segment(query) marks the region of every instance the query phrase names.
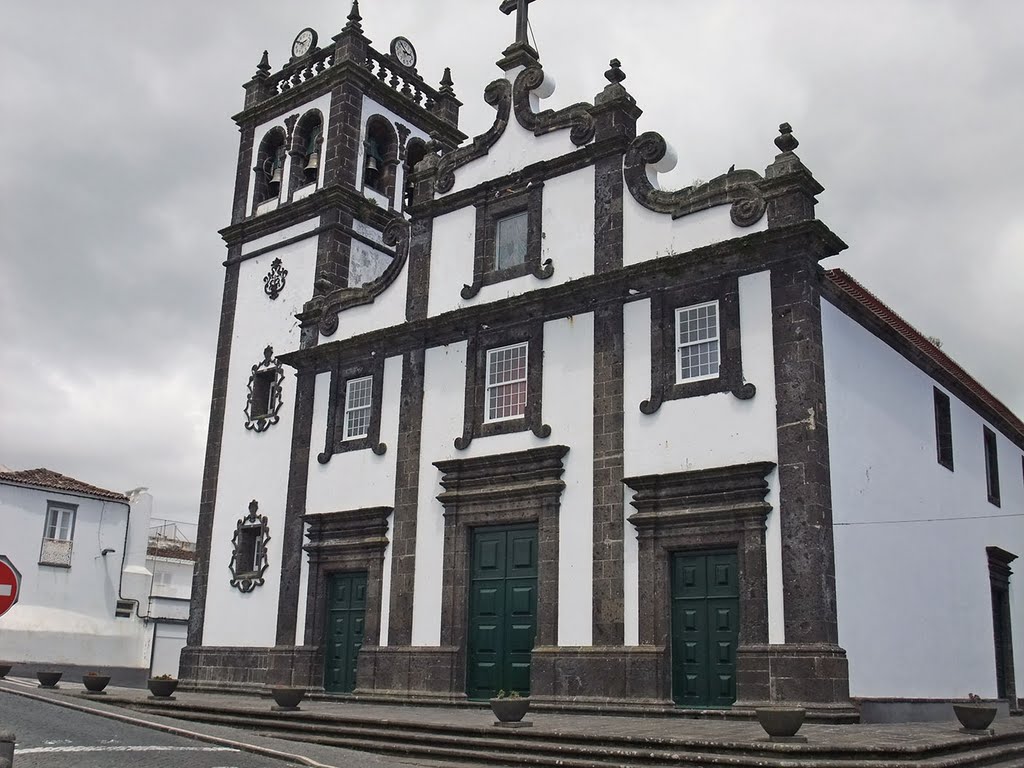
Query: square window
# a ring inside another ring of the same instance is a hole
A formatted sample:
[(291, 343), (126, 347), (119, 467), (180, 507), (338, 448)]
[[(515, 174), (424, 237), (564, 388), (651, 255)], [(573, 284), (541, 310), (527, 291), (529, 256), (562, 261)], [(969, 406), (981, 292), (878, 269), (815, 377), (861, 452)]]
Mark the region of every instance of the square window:
[(501, 270), (521, 265), (525, 263), (527, 255), (527, 241), (528, 213), (525, 211), (497, 221), (495, 241), (495, 269)]
[(47, 513), (46, 538), (51, 540), (68, 541), (72, 539), (73, 526), (75, 510), (72, 508), (53, 505), (49, 505)]
[(490, 350), (487, 353), (485, 423), (520, 418), (525, 415), (527, 400), (527, 368), (528, 342)]
[(55, 502), (49, 502), (47, 508), (47, 512), (39, 560), (39, 564), (61, 567), (71, 567), (72, 544), (77, 507), (73, 505), (60, 504)]
[(344, 435), (343, 440), (349, 440), (368, 437), (372, 410), (372, 392), (373, 376), (357, 378), (347, 381), (344, 411)]
[(719, 307), (718, 300), (675, 310), (676, 339), (676, 384), (704, 380), (718, 377), (720, 365), (719, 324)]

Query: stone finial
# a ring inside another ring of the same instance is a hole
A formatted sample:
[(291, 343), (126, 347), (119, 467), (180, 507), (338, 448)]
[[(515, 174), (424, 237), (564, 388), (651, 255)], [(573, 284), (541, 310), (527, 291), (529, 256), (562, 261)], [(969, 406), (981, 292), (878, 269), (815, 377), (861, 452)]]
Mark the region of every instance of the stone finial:
[(362, 17), (360, 16), (358, 0), (353, 0), (351, 10), (347, 18), (348, 22), (342, 31), (361, 34), (363, 31), (361, 24)]
[(445, 67), (443, 75), (440, 83), (439, 94), (447, 96), (454, 96), (455, 94), (453, 87), (453, 80), (451, 75), (451, 71), (449, 67)]
[(610, 66), (611, 68), (604, 73), (605, 78), (611, 83), (616, 84), (623, 82), (626, 78), (626, 74), (621, 70), (621, 63), (616, 57), (610, 60)]
[(268, 76), (271, 71), (271, 66), (269, 62), (269, 55), (267, 50), (264, 50), (262, 57), (257, 67), (257, 76)]
[(789, 123), (782, 123), (779, 127), (780, 135), (773, 141), (780, 151), (785, 152), (793, 152), (800, 144), (794, 135), (793, 137), (792, 129)]

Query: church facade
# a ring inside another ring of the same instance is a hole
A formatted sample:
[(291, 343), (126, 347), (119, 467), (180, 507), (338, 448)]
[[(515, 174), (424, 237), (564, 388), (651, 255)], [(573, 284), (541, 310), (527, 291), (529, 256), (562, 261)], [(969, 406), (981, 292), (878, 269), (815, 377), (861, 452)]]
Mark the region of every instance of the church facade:
[(459, 103), (448, 71), (435, 89), (420, 78), (411, 41), (399, 36), (383, 54), (363, 34), (357, 2), (343, 31), (321, 47), (313, 29), (299, 32), (285, 68), (273, 73), (265, 57), (246, 88), (232, 221), (222, 233), (228, 246), (188, 643), (180, 670), (187, 684), (228, 690), (286, 683), (341, 695), (441, 701), (487, 699), (504, 689), (558, 705), (739, 710), (764, 701), (802, 701), (820, 717), (856, 719), (855, 702), (954, 700), (972, 691), (1016, 705), (1012, 619), (1024, 609), (1010, 566), (1024, 540), (1022, 476), (1023, 423), (970, 376), (845, 273), (818, 265), (847, 246), (813, 214), (821, 186), (799, 159), (791, 126), (782, 125), (765, 172), (732, 168), (704, 183), (669, 192), (657, 185), (673, 154), (660, 134), (637, 131), (641, 113), (614, 59), (594, 100), (542, 109), (553, 88), (526, 36), (527, 0), (505, 0), (500, 9), (517, 16), (517, 32), (483, 98), (496, 112), (490, 129), (470, 139), (458, 129)]

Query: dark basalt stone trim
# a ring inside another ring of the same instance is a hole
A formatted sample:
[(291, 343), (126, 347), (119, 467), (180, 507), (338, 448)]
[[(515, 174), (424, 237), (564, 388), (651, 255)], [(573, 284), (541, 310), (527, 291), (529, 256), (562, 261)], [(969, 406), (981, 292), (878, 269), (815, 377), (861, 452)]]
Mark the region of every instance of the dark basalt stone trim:
[[(997, 640), (995, 648), (997, 675), (997, 696), (1000, 692), (1008, 702), (1011, 710), (1016, 714), (1020, 714), (1016, 691), (1012, 633), (1012, 615), (1009, 594), (1012, 572), (1010, 565), (1018, 556), (995, 546), (987, 546), (986, 551), (989, 567), (994, 635)], [(1001, 636), (1002, 642), (998, 641)]]
[(494, 108), (497, 113), (493, 124), (486, 132), (474, 138), (470, 144), (459, 147), (443, 155), (437, 169), (435, 184), (436, 191), (442, 194), (449, 192), (455, 186), (455, 171), (470, 162), (486, 155), (503, 134), (507, 126), (511, 111), (511, 85), (505, 78), (500, 78), (487, 85), (484, 91), (484, 102)]
[(370, 645), (379, 644), (382, 597), (383, 571), (385, 551), (388, 544), (388, 519), (394, 509), (390, 507), (372, 507), (321, 514), (306, 514), (302, 518), (306, 525), (306, 537), (310, 542), (303, 547), (309, 558), (305, 627), (305, 645), (317, 646), (323, 655), (327, 630), (327, 597), (329, 578), (336, 573), (365, 571), (367, 575), (367, 588), (363, 643)]
[(589, 167), (603, 159), (620, 156), (627, 146), (627, 139), (617, 136), (594, 143), (555, 158), (539, 161), (502, 177), (487, 180), (476, 186), (434, 199), (419, 199), (407, 210), (415, 217), (440, 216), (480, 202), (510, 188), (522, 188), (531, 183), (535, 184)]
[[(383, 456), (388, 447), (379, 441), (380, 424), (383, 405), (384, 358), (380, 356), (373, 358), (341, 364), (333, 371), (331, 378), (325, 445), (324, 451), (318, 455), (317, 459), (320, 464), (327, 464), (333, 455), (356, 450), (371, 450), (375, 455)], [(344, 417), (347, 382), (352, 379), (365, 377), (372, 376), (372, 392), (371, 417), (366, 437), (348, 440), (344, 439)]]
[[(264, 432), (271, 426), (277, 424), (280, 418), (279, 411), (283, 404), (282, 389), (284, 377), (284, 372), (279, 362), (275, 359), (272, 346), (268, 345), (264, 351), (264, 359), (252, 366), (247, 388), (247, 400), (244, 412), (246, 417), (245, 428), (260, 433)], [(269, 379), (269, 407), (266, 413), (257, 413), (255, 408), (257, 404), (254, 399), (256, 382), (260, 378)]]
[(365, 356), (375, 351), (390, 356), (429, 346), (454, 343), (471, 336), (467, 329), (521, 323), (523, 318), (541, 318), (546, 321), (589, 312), (601, 304), (643, 299), (661, 289), (667, 282), (680, 284), (706, 282), (724, 274), (744, 275), (763, 271), (792, 258), (791, 253), (797, 249), (821, 259), (839, 252), (847, 246), (820, 221), (810, 221), (784, 228), (756, 233), (683, 253), (628, 266), (616, 271), (593, 275), (494, 302), (463, 307), (443, 314), (280, 355), (278, 359), (285, 364), (304, 369), (330, 371), (336, 356), (352, 357)]
[(624, 495), (622, 485), (624, 469), (624, 417), (623, 396), (624, 350), (623, 307), (620, 303), (598, 307), (594, 312), (593, 411), (593, 517), (592, 640), (596, 646), (621, 645), (624, 641), (624, 580), (623, 563), (624, 541)]
[(793, 249), (794, 257), (773, 267), (770, 274), (775, 371), (776, 413), (779, 477), (779, 506), (781, 511), (782, 561), (786, 643), (792, 644), (825, 644), (835, 646), (838, 638), (828, 429), (820, 301), (821, 274), (813, 257), (800, 249)]
[(767, 208), (765, 197), (759, 186), (763, 180), (760, 174), (752, 170), (731, 170), (702, 184), (671, 192), (655, 189), (647, 174), (647, 166), (663, 159), (667, 150), (665, 139), (656, 132), (644, 132), (632, 142), (625, 158), (623, 171), (626, 185), (634, 199), (645, 208), (660, 213), (672, 214), (673, 219), (722, 205), (731, 204), (730, 217), (735, 226), (750, 227), (761, 219)]
[(395, 505), (392, 523), (392, 570), (390, 594), (389, 645), (407, 645), (411, 643), (414, 590), (418, 501), (420, 466), (425, 354), (422, 348), (405, 354), (403, 366), (396, 463)]
[(301, 586), (302, 539), (309, 466), (315, 383), (315, 374), (308, 372), (300, 372), (297, 377), (291, 447), (291, 459), (289, 469), (284, 522), (282, 533), (282, 556), (278, 605), (276, 640), (278, 646), (295, 644), (298, 602)]
[[(365, 67), (354, 61), (336, 61), (330, 68), (315, 77), (245, 109), (231, 118), (240, 126), (261, 124), (299, 108), (340, 85), (348, 85), (365, 94), (403, 119), (423, 127), (428, 134), (438, 134), (446, 144), (457, 146), (467, 138), (465, 134), (449, 122), (427, 111), (379, 80)], [(275, 76), (274, 83), (281, 78)]]
[[(459, 655), (459, 649), (450, 647), (395, 645), (373, 646), (364, 642), (357, 659), (357, 695), (373, 695), (379, 697), (393, 697), (408, 703), (413, 699), (419, 702), (439, 703), (465, 701), (465, 690), (460, 690), (456, 680), (461, 673), (456, 673)], [(391, 622), (395, 618), (392, 612)]]
[(999, 429), (1001, 434), (1018, 448), (1024, 451), (1024, 436), (1006, 419), (978, 398), (949, 372), (915, 347), (908, 340), (825, 277), (823, 271), (819, 270), (821, 296), (837, 309), (877, 337), (967, 405), (981, 418)]
[(531, 676), (530, 691), (531, 704), (561, 705), (576, 709), (580, 706), (637, 708), (645, 706), (671, 707), (669, 656), (665, 647), (649, 645), (622, 647), (621, 642), (616, 646), (535, 646), (532, 651), (530, 669)]
[(305, 304), (302, 312), (297, 315), (303, 329), (315, 327), (321, 336), (330, 336), (336, 332), (339, 324), (339, 313), (346, 309), (371, 303), (389, 286), (397, 279), (405, 266), (409, 255), (410, 230), (408, 222), (400, 216), (396, 216), (384, 229), (382, 233), (383, 245), (387, 248), (394, 248), (394, 256), (391, 263), (377, 279), (360, 287), (345, 287), (337, 288), (326, 294), (315, 296)]
[(250, 691), (264, 684), (269, 664), (269, 647), (207, 646), (198, 647), (190, 644), (181, 651), (179, 674), (182, 689), (216, 688), (224, 690)]
[[(542, 413), (543, 371), (543, 322), (531, 322), (487, 332), (478, 332), (469, 338), (467, 352), (465, 401), (463, 432), (454, 442), (455, 449), (465, 450), (475, 438), (531, 430), (538, 438), (548, 438), (551, 433), (551, 427), (543, 423)], [(524, 342), (528, 343), (527, 356), (527, 400), (524, 417), (489, 423), (484, 421), (486, 389), (486, 358), (488, 350)]]
[[(690, 283), (683, 289), (657, 292), (651, 296), (651, 339), (652, 381), (650, 398), (640, 403), (640, 412), (649, 415), (656, 413), (664, 401), (705, 395), (717, 392), (730, 392), (740, 400), (751, 399), (756, 393), (756, 385), (744, 382), (742, 374), (738, 280), (735, 276), (702, 284)], [(719, 341), (720, 370), (717, 378), (681, 383), (676, 383), (676, 310), (716, 299), (719, 301)]]
[[(258, 509), (258, 501), (254, 499), (250, 502), (248, 515), (238, 520), (232, 541), (233, 551), (229, 566), (232, 576), (229, 584), (243, 593), (248, 593), (256, 587), (264, 584), (264, 575), (269, 565), (267, 555), (267, 545), (270, 539), (268, 517), (257, 515)], [(253, 569), (249, 571), (243, 571), (238, 568), (238, 559), (241, 552), (240, 540), (243, 532), (248, 529), (258, 529), (258, 556), (254, 558)]]
[(239, 126), (241, 135), (235, 181), (231, 220), (233, 225), (246, 217), (250, 176), (250, 169), (253, 162), (253, 158), (255, 135), (255, 124)]
[(544, 83), (545, 75), (541, 66), (534, 64), (526, 68), (517, 75), (513, 88), (513, 103), (516, 119), (523, 128), (539, 136), (558, 130), (570, 128), (570, 141), (577, 146), (582, 146), (590, 142), (594, 137), (596, 129), (595, 117), (590, 113), (594, 106), (587, 102), (579, 102), (557, 111), (549, 109), (538, 113), (533, 113), (530, 102), (530, 94)]
[[(622, 481), (635, 492), (631, 503), (638, 510), (628, 520), (636, 528), (639, 547), (639, 640), (641, 645), (664, 646), (671, 657), (670, 617), (671, 611), (670, 567), (672, 552), (730, 549), (737, 550), (740, 594), (739, 647), (768, 643), (768, 617), (765, 525), (771, 506), (764, 500), (769, 488), (767, 477), (776, 466), (770, 462), (757, 462), (711, 469), (626, 478)], [(748, 680), (737, 672), (737, 698), (746, 698)]]
[[(539, 280), (549, 279), (555, 271), (551, 258), (541, 262), (541, 254), (543, 230), (542, 223), (542, 199), (543, 183), (536, 183), (495, 198), (490, 197), (476, 204), (476, 215), (474, 273), (472, 285), (463, 285), (460, 296), (467, 300), (475, 297), (483, 286), (500, 282), (531, 274)], [(522, 264), (502, 269), (496, 268), (496, 231), (499, 220), (525, 211), (527, 215), (527, 254)]]
[(538, 593), (536, 645), (549, 646), (557, 644), (558, 601), (559, 523), (560, 498), (565, 485), (561, 478), (564, 471), (563, 458), (570, 449), (566, 446), (550, 446), (514, 453), (443, 461), (433, 463), (443, 474), (441, 485), (445, 490), (436, 498), (444, 505), (444, 546), (442, 584), (441, 645), (456, 648), (451, 691), (465, 691), (471, 539), (475, 527), (526, 524), (535, 524), (538, 529)]
[[(228, 378), (240, 266), (233, 264), (226, 268), (214, 371), (210, 415), (197, 529), (196, 550), (197, 557), (193, 574), (191, 607), (189, 617), (188, 642), (189, 646), (198, 646), (202, 643), (213, 529), (225, 417)], [(233, 250), (241, 250), (239, 245)]]

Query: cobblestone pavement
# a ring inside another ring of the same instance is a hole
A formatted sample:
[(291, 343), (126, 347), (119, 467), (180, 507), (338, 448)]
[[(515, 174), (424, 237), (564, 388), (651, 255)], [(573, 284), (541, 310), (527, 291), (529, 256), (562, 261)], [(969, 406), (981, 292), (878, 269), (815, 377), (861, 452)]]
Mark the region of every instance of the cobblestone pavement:
[[(757, 722), (740, 720), (692, 719), (680, 717), (638, 717), (564, 713), (537, 711), (529, 715), (534, 724), (530, 736), (548, 733), (619, 736), (690, 744), (711, 743), (732, 743), (749, 744), (762, 741), (766, 737)], [(800, 731), (813, 743), (839, 748), (866, 749), (889, 747), (916, 749), (972, 741), (977, 738), (960, 733), (951, 713), (950, 722), (895, 724), (834, 725), (807, 724)], [(493, 724), (493, 716), (486, 708), (394, 705), (339, 701), (307, 700), (301, 705), (304, 712), (365, 720), (488, 727)], [(229, 728), (194, 724), (154, 715), (132, 713), (132, 717), (139, 717), (194, 730), (224, 734), (257, 742), (275, 742), (280, 748), (312, 757), (320, 749), (325, 760), (342, 752), (360, 759), (350, 765), (367, 766), (439, 766), (429, 761), (407, 761), (271, 739)], [(191, 703), (229, 708), (234, 712), (266, 712), (272, 703), (267, 697), (224, 694), (177, 692), (177, 704)], [(60, 692), (44, 692), (36, 690), (34, 681), (24, 681), (34, 692), (82, 703), (81, 685), (63, 684)], [(995, 731), (1024, 733), (1024, 718), (1003, 716), (994, 723)], [(114, 698), (144, 701), (149, 692), (123, 688), (108, 688)], [(98, 704), (96, 699), (85, 703), (125, 714), (124, 708)]]

